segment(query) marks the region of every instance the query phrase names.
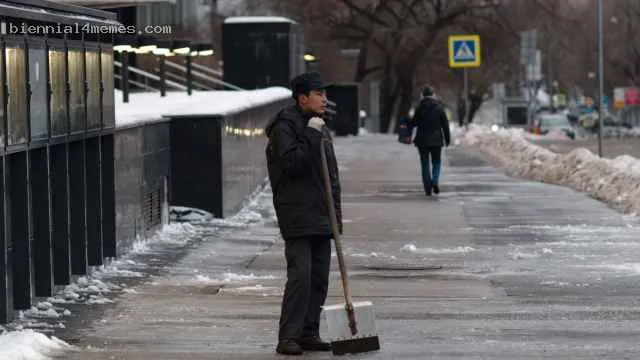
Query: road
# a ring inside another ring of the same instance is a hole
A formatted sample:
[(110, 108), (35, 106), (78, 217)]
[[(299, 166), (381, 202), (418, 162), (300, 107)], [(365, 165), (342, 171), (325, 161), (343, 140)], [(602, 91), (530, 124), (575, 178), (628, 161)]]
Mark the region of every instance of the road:
[[(603, 157), (612, 158), (617, 156), (626, 154), (640, 159), (640, 138), (605, 138), (602, 142)], [(565, 153), (577, 148), (583, 147), (589, 150), (595, 154), (598, 154), (598, 143), (597, 139), (590, 139), (586, 140), (582, 139), (574, 140), (548, 140), (542, 139), (533, 141), (532, 142), (547, 148), (555, 152)]]

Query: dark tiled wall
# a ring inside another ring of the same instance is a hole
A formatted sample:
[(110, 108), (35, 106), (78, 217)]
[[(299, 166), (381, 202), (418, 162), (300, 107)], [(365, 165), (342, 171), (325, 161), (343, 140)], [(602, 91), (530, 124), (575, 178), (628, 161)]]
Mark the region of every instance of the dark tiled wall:
[(169, 125), (166, 121), (142, 126), (118, 130), (115, 135), (115, 190), (117, 251), (119, 255), (130, 250), (137, 238), (143, 239), (159, 226), (157, 211), (152, 214), (148, 213), (162, 206), (165, 182), (169, 175), (170, 164), (169, 159)]
[[(223, 215), (227, 216), (239, 210), (247, 195), (253, 192), (257, 186), (265, 181), (267, 176), (267, 170), (265, 154), (265, 149), (267, 138), (263, 131), (268, 122), (272, 119), (281, 108), (291, 103), (287, 100), (250, 109), (224, 118), (222, 126), (222, 151)], [(233, 129), (248, 129), (255, 130), (255, 134), (248, 136), (244, 134), (234, 134)]]

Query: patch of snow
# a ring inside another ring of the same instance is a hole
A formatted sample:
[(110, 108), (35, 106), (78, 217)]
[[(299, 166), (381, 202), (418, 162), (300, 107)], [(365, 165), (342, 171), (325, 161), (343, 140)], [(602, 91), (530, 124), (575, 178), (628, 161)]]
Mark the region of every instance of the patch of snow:
[(205, 116), (224, 116), (236, 113), (254, 107), (291, 98), (291, 91), (283, 87), (271, 87), (263, 89), (235, 91), (236, 90), (228, 90), (194, 91), (190, 97), (186, 92), (168, 92), (166, 97), (161, 97), (158, 93), (150, 92), (134, 93), (130, 94), (128, 103), (124, 103), (121, 96), (116, 96), (115, 111), (116, 127), (121, 128), (137, 126), (141, 124), (166, 121), (168, 116)]
[(29, 329), (25, 330), (6, 332), (0, 335), (0, 359), (13, 360), (49, 360), (61, 356), (70, 351), (76, 350), (76, 348), (55, 337), (49, 337), (41, 333)]
[(268, 286), (266, 287), (260, 284), (256, 284), (258, 285), (251, 286), (247, 286), (231, 288), (228, 288), (225, 290), (230, 291), (244, 292), (259, 291), (267, 291), (271, 290), (271, 291), (275, 290), (277, 291), (281, 290), (280, 288), (276, 287), (270, 287)]
[(400, 249), (403, 251), (420, 254), (451, 254), (466, 253), (471, 252), (476, 250), (472, 247), (466, 246), (461, 246), (453, 248), (419, 248), (415, 246), (417, 245), (411, 244), (406, 244)]
[(207, 221), (213, 219), (214, 215), (209, 212), (199, 209), (192, 208), (188, 207), (176, 206), (171, 206), (169, 210), (171, 222), (198, 222)]
[(152, 236), (148, 238), (139, 237), (134, 243), (130, 252), (130, 254), (135, 254), (147, 252), (150, 250), (150, 246), (156, 244), (171, 244), (180, 245), (185, 244), (193, 239), (197, 232), (196, 228), (191, 223), (170, 223), (163, 226), (163, 228)]
[(612, 270), (617, 273), (625, 273), (629, 275), (635, 275), (640, 274), (640, 263), (625, 263), (621, 264), (605, 264), (593, 266), (596, 268)]
[(272, 275), (256, 275), (252, 273), (248, 274), (241, 274), (229, 272), (226, 272), (217, 277), (212, 277), (205, 275), (198, 274), (195, 277), (196, 282), (210, 284), (223, 284), (238, 283), (256, 280), (275, 279), (277, 278)]
[(290, 19), (284, 17), (270, 16), (235, 16), (233, 17), (227, 17), (224, 22), (229, 24), (246, 23), (297, 23)]

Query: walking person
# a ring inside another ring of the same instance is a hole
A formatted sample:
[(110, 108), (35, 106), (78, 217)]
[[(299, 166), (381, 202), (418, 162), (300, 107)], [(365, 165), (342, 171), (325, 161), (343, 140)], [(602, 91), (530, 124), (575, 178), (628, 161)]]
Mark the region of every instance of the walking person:
[(320, 339), (319, 332), (321, 309), (326, 299), (328, 286), (331, 254), (332, 227), (325, 199), (325, 195), (321, 156), (321, 139), (327, 139), (325, 148), (339, 230), (342, 234), (341, 192), (338, 169), (330, 134), (322, 118), (327, 102), (325, 90), (326, 86), (317, 72), (303, 73), (291, 81), (291, 89), (295, 104), (280, 111), (266, 129), (268, 140), (266, 154), (270, 184), (273, 192), (273, 201), (280, 231), (285, 243), (285, 255), (287, 266), (287, 280), (283, 297), (279, 326), (279, 339), (276, 352), (287, 355), (299, 355), (306, 351), (331, 351), (330, 344)]
[(432, 87), (427, 86), (423, 89), (421, 101), (410, 120), (410, 124), (411, 128), (418, 127), (413, 141), (419, 152), (421, 164), (421, 169), (422, 179), (425, 195), (431, 196), (432, 192), (436, 194), (440, 194), (439, 184), (442, 162), (442, 147), (450, 145), (450, 133), (449, 122), (444, 108), (441, 103), (437, 101), (435, 92)]

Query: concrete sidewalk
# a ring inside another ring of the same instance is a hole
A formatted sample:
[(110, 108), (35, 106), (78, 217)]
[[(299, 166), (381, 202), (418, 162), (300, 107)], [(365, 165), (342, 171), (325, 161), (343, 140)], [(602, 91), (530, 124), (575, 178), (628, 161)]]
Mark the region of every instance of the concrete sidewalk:
[[(469, 150), (448, 148), (441, 195), (428, 199), (422, 194), (415, 148), (397, 143), (389, 135), (337, 139), (337, 148), (343, 184), (344, 239), (355, 299), (374, 301), (383, 350), (356, 357), (370, 359), (533, 359), (548, 358), (613, 359), (630, 358), (639, 352), (640, 315), (637, 311), (640, 279), (633, 266), (640, 231), (633, 219), (627, 219), (592, 199), (568, 189), (512, 179), (491, 168)], [(78, 336), (82, 351), (70, 355), (68, 359), (118, 359), (137, 360), (218, 359), (237, 360), (282, 358), (274, 353), (284, 274), (283, 245), (273, 222), (246, 228), (230, 229), (224, 238), (203, 242), (167, 273), (119, 297), (118, 303)], [(342, 294), (334, 257), (329, 304), (342, 302)], [(240, 274), (241, 281), (207, 281), (227, 272)], [(314, 352), (304, 358), (327, 359), (332, 355)]]

